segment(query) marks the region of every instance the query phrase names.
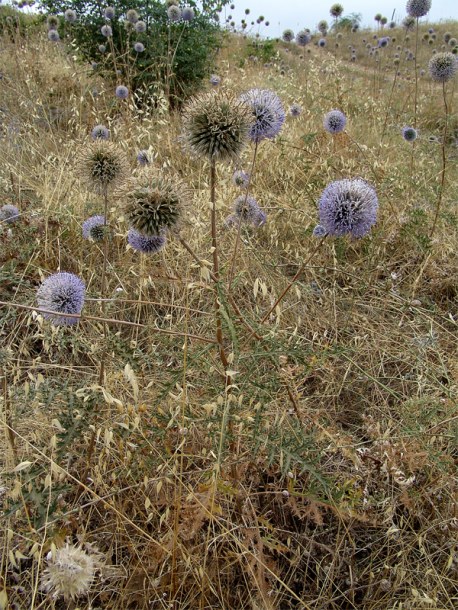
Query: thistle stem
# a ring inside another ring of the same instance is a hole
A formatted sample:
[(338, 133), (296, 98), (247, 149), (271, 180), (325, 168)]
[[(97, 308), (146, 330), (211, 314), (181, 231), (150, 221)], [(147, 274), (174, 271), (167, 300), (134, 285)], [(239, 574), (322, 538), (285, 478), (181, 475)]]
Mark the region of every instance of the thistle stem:
[(445, 112), (445, 121), (443, 134), (442, 139), (442, 158), (441, 179), (436, 207), (435, 215), (431, 231), (430, 236), (431, 240), (435, 231), (441, 207), (444, 188), (445, 187), (446, 167), (446, 144), (448, 129), (448, 107), (447, 103), (445, 85), (443, 81), (442, 86), (443, 97)]
[[(106, 275), (108, 252), (107, 223), (108, 209), (108, 190), (106, 184), (103, 189), (104, 205), (104, 223), (103, 228), (104, 232), (103, 239), (103, 259), (101, 281), (101, 298), (102, 296), (101, 307), (102, 317), (106, 319)], [(107, 342), (108, 328), (105, 320), (103, 323), (103, 349), (100, 361), (99, 376), (99, 385), (103, 385), (105, 365), (105, 361), (107, 348), (106, 344)]]

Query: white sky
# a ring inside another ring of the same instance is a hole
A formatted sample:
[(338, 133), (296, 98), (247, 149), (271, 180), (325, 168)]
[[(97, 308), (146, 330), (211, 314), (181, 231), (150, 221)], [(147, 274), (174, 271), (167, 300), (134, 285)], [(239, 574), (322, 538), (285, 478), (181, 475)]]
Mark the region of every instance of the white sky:
[[(272, 37), (280, 36), (284, 29), (291, 28), (295, 33), (300, 29), (308, 27), (314, 32), (317, 22), (325, 18), (330, 24), (333, 19), (329, 13), (330, 6), (337, 1), (344, 6), (343, 16), (353, 13), (362, 13), (362, 26), (374, 27), (377, 25), (373, 18), (379, 12), (390, 20), (394, 9), (396, 9), (395, 19), (398, 23), (406, 14), (406, 0), (327, 0), (326, 2), (309, 0), (234, 0), (235, 10), (230, 10), (229, 5), (225, 8), (226, 16), (232, 15), (236, 24), (240, 26), (240, 19), (245, 18), (250, 26), (250, 21), (255, 21), (262, 14), (270, 23), (270, 27), (261, 27), (260, 31), (261, 35)], [(453, 19), (458, 20), (458, 0), (432, 0), (432, 6), (428, 15), (421, 20), (424, 21), (437, 22), (441, 20)], [(250, 15), (245, 16), (244, 12), (246, 8), (250, 8)], [(256, 22), (254, 32), (258, 31)]]

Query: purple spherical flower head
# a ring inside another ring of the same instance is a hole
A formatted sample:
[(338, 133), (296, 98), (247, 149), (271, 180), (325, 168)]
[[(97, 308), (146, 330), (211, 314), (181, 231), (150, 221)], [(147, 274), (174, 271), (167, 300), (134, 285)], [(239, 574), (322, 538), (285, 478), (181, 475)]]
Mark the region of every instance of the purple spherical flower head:
[(431, 0), (408, 0), (406, 6), (406, 11), (408, 15), (412, 17), (417, 18), (424, 16), (428, 13), (431, 7)]
[(181, 19), (182, 15), (182, 12), (180, 7), (175, 5), (170, 5), (167, 11), (168, 19), (173, 22), (177, 22)]
[(94, 127), (91, 133), (92, 138), (95, 140), (108, 140), (110, 137), (110, 133), (108, 129), (108, 128), (101, 124)]
[(416, 130), (412, 127), (408, 126), (404, 126), (402, 130), (402, 135), (404, 139), (408, 142), (412, 142), (416, 140), (418, 135)]
[(106, 7), (104, 11), (104, 15), (105, 19), (110, 20), (114, 19), (115, 15), (115, 9), (112, 7)]
[(324, 128), (328, 133), (335, 134), (342, 132), (345, 128), (347, 120), (345, 114), (338, 110), (333, 110), (324, 116), (323, 124)]
[(145, 32), (147, 28), (146, 23), (142, 20), (140, 20), (135, 23), (135, 31), (138, 33), (143, 33)]
[(91, 239), (95, 241), (100, 241), (104, 236), (104, 231), (106, 224), (105, 220), (105, 216), (101, 215), (95, 215), (85, 220), (82, 225), (82, 235), (84, 239)]
[(324, 190), (319, 201), (319, 216), (320, 224), (330, 236), (340, 236), (349, 234), (353, 237), (360, 238), (367, 234), (376, 221), (378, 206), (378, 199), (375, 191), (370, 185), (360, 178), (335, 181), (329, 184)]
[(433, 80), (444, 83), (450, 80), (454, 77), (458, 67), (458, 61), (454, 54), (450, 52), (444, 52), (442, 53), (436, 53), (431, 59), (429, 63), (429, 72)]
[(221, 81), (221, 79), (218, 75), (214, 74), (212, 74), (209, 79), (211, 84), (211, 85), (215, 87), (219, 85)]
[(153, 254), (158, 252), (166, 245), (166, 239), (165, 235), (156, 235), (148, 236), (143, 234), (132, 228), (128, 231), (128, 244), (135, 250), (145, 254)]
[(325, 237), (327, 234), (327, 232), (325, 228), (321, 225), (317, 225), (313, 230), (313, 236), (320, 237)]
[(195, 16), (194, 11), (192, 7), (184, 7), (182, 10), (182, 17), (183, 21), (185, 21), (189, 22), (193, 20)]
[(275, 92), (268, 90), (252, 89), (240, 96), (241, 100), (249, 105), (253, 113), (254, 121), (250, 128), (249, 137), (253, 142), (258, 143), (265, 139), (272, 139), (279, 133), (285, 120), (285, 112), (281, 103), (280, 99)]
[(143, 44), (141, 42), (137, 42), (134, 44), (134, 48), (135, 52), (140, 53), (144, 52), (145, 48)]
[(293, 117), (297, 117), (302, 113), (302, 109), (300, 105), (295, 103), (293, 104), (292, 104), (289, 110), (290, 115)]
[(52, 42), (59, 42), (60, 38), (59, 34), (57, 30), (56, 30), (53, 29), (48, 31), (48, 40), (50, 40)]
[(287, 29), (283, 31), (282, 37), (283, 41), (288, 43), (292, 41), (294, 38), (294, 33), (291, 29)]
[(129, 92), (127, 87), (122, 85), (120, 85), (116, 87), (115, 94), (117, 98), (124, 100), (128, 98)]
[(378, 46), (382, 48), (388, 46), (389, 40), (389, 38), (387, 37), (381, 37), (378, 42)]
[[(45, 279), (37, 291), (37, 300), (39, 307), (45, 310), (62, 314), (80, 314), (84, 304), (85, 292), (85, 284), (79, 277), (71, 273), (64, 272), (60, 272), (52, 275)], [(55, 325), (73, 325), (78, 322), (78, 318), (74, 318), (63, 316), (57, 316), (50, 313), (43, 313), (43, 317), (49, 320)]]
[(150, 160), (149, 154), (147, 150), (140, 150), (137, 154), (137, 160), (138, 164), (142, 167), (149, 165), (151, 161)]
[(252, 197), (244, 195), (240, 195), (234, 202), (232, 220), (228, 219), (228, 224), (240, 223), (250, 224), (255, 227), (259, 227), (266, 223), (266, 214), (260, 207), (256, 200)]
[(304, 47), (308, 44), (309, 44), (311, 40), (311, 36), (307, 31), (303, 30), (299, 32), (298, 32), (296, 36), (296, 42), (298, 46)]
[(233, 175), (232, 177), (232, 181), (234, 185), (240, 188), (244, 189), (248, 188), (249, 183), (250, 179), (250, 174), (241, 170), (236, 170)]
[(101, 32), (103, 36), (108, 37), (106, 38), (112, 37), (112, 30), (111, 26), (107, 25), (103, 25), (101, 28)]
[(10, 204), (6, 204), (0, 208), (0, 223), (6, 223), (11, 224), (15, 222), (19, 219), (19, 214), (20, 216), (19, 209), (15, 206)]
[(326, 39), (322, 38), (318, 41), (318, 46), (321, 47), (325, 47), (326, 45)]

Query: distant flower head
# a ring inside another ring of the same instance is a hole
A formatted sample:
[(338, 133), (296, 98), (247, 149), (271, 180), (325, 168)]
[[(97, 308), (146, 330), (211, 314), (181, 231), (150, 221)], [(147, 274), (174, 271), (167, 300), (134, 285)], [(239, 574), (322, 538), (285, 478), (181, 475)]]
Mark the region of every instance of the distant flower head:
[(90, 239), (94, 241), (99, 241), (103, 239), (105, 234), (105, 226), (106, 228), (105, 216), (101, 215), (95, 215), (85, 220), (82, 225), (82, 235), (84, 239)]
[(408, 31), (413, 29), (415, 25), (415, 19), (411, 16), (409, 15), (405, 17), (402, 22), (403, 27)]
[[(64, 272), (60, 272), (52, 275), (45, 279), (37, 291), (37, 300), (39, 307), (45, 310), (62, 314), (80, 314), (84, 304), (85, 290), (85, 284), (79, 277), (71, 273)], [(55, 325), (73, 325), (78, 322), (78, 318), (74, 318), (62, 316), (58, 316), (48, 313), (43, 313), (43, 316), (48, 319)]]
[(325, 228), (321, 225), (317, 225), (313, 230), (313, 235), (317, 237), (323, 237), (327, 235), (327, 232)]
[(226, 226), (238, 225), (240, 223), (249, 224), (255, 227), (259, 227), (265, 224), (267, 218), (265, 212), (260, 207), (256, 200), (252, 196), (241, 195), (234, 201), (233, 208), (233, 214), (226, 219)]
[(311, 35), (307, 32), (304, 30), (301, 31), (296, 34), (296, 42), (299, 46), (303, 47), (310, 43), (311, 39)]
[(338, 3), (331, 5), (330, 12), (331, 16), (335, 17), (336, 18), (341, 16), (343, 12), (344, 9), (342, 5)]
[(42, 589), (51, 594), (54, 599), (62, 597), (66, 600), (74, 599), (80, 595), (87, 594), (93, 581), (98, 564), (98, 560), (93, 556), (87, 553), (80, 547), (76, 547), (67, 543), (66, 546), (57, 550), (54, 557), (49, 552), (47, 562), (48, 564), (42, 575)]
[(135, 42), (133, 46), (135, 52), (140, 53), (144, 52), (145, 48), (143, 44), (140, 42)]
[(77, 20), (77, 15), (75, 11), (71, 9), (67, 9), (64, 14), (65, 20), (70, 23), (75, 23)]
[(244, 189), (248, 188), (249, 183), (250, 179), (250, 174), (241, 170), (237, 170), (233, 173), (232, 180), (233, 184), (238, 187)]
[(444, 42), (448, 44), (451, 38), (452, 38), (452, 34), (449, 32), (445, 32), (443, 37), (444, 41)]
[(94, 127), (91, 133), (92, 138), (95, 140), (108, 140), (110, 137), (110, 133), (108, 129), (108, 128), (101, 124)]
[(251, 123), (251, 114), (249, 109), (243, 101), (226, 92), (216, 91), (203, 94), (192, 99), (183, 110), (183, 139), (192, 153), (200, 157), (205, 157), (210, 160), (223, 161), (237, 159), (246, 144)]
[(126, 20), (131, 23), (134, 24), (139, 20), (139, 16), (136, 10), (134, 9), (129, 9), (126, 14)]
[(141, 233), (132, 227), (128, 233), (128, 244), (135, 250), (145, 254), (153, 254), (158, 252), (166, 245), (166, 239), (165, 235), (146, 235)]
[(293, 117), (297, 117), (302, 113), (302, 109), (300, 105), (296, 103), (292, 104), (289, 110), (290, 115)]
[(429, 72), (433, 80), (444, 83), (450, 80), (454, 77), (458, 67), (458, 61), (454, 54), (450, 52), (436, 53), (431, 59), (429, 63)]
[(0, 224), (4, 223), (11, 224), (15, 222), (19, 219), (19, 209), (15, 206), (10, 204), (6, 204), (0, 208)]
[(252, 89), (240, 96), (241, 100), (249, 105), (254, 119), (254, 121), (250, 129), (249, 136), (253, 142), (258, 143), (265, 139), (272, 139), (279, 133), (285, 120), (285, 113), (279, 97), (275, 92), (271, 90)]
[(189, 22), (193, 20), (195, 16), (193, 7), (184, 7), (182, 10), (182, 19), (185, 21)]
[(389, 42), (389, 38), (387, 37), (383, 37), (379, 39), (378, 44), (379, 47), (383, 47), (382, 48), (387, 46)]
[(116, 97), (123, 100), (127, 99), (128, 95), (129, 95), (129, 91), (127, 87), (122, 85), (120, 85), (116, 87), (115, 93)]
[(287, 29), (283, 31), (282, 38), (284, 42), (291, 42), (294, 38), (294, 33), (291, 29)]
[(106, 51), (106, 46), (102, 44), (98, 47), (100, 53), (105, 53)]
[(323, 33), (322, 34), (328, 31), (328, 24), (326, 20), (322, 20), (320, 21), (319, 22), (317, 28), (319, 32)]
[(145, 167), (138, 175), (131, 178), (126, 182), (119, 194), (119, 199), (124, 203), (124, 214), (131, 227), (143, 234), (149, 236), (158, 236), (165, 230), (172, 230), (178, 228), (189, 199), (189, 194), (187, 188), (178, 178), (158, 174), (156, 170), (151, 167)]
[(137, 161), (140, 166), (143, 167), (150, 164), (150, 156), (148, 151), (146, 150), (140, 150), (137, 154)]
[(103, 25), (101, 28), (101, 32), (103, 36), (108, 37), (106, 38), (112, 37), (112, 30), (111, 26), (107, 25)]
[(89, 145), (87, 149), (83, 150), (78, 160), (79, 171), (82, 178), (87, 184), (91, 188), (97, 192), (103, 193), (106, 189), (111, 189), (120, 184), (124, 179), (127, 173), (125, 157), (121, 150), (111, 142), (101, 140), (97, 140)]
[(211, 84), (211, 85), (215, 87), (219, 85), (221, 81), (221, 79), (218, 75), (214, 74), (212, 74), (209, 79)]
[(145, 32), (147, 28), (146, 23), (142, 20), (138, 20), (135, 24), (135, 31), (138, 33), (143, 33)]
[(49, 15), (46, 21), (48, 30), (57, 30), (57, 29), (59, 25), (59, 18), (55, 15)]
[(319, 201), (319, 216), (320, 224), (330, 236), (340, 236), (348, 234), (356, 238), (362, 237), (367, 234), (376, 221), (378, 206), (378, 199), (375, 191), (370, 185), (360, 178), (335, 181), (329, 184), (324, 190)]
[(168, 19), (173, 22), (177, 22), (181, 19), (182, 15), (182, 12), (179, 6), (174, 5), (170, 5), (167, 11)]
[(321, 47), (325, 47), (326, 45), (326, 40), (325, 38), (321, 38), (318, 42), (318, 46)]
[(412, 142), (416, 140), (418, 135), (416, 130), (412, 127), (408, 126), (404, 126), (402, 130), (402, 135), (404, 139), (408, 142)]
[(115, 10), (113, 7), (109, 6), (110, 7), (106, 7), (104, 11), (104, 15), (105, 19), (109, 20), (113, 20), (115, 16)]
[(335, 134), (342, 132), (345, 128), (347, 120), (345, 115), (339, 110), (333, 110), (324, 116), (323, 124), (324, 128), (328, 133)]
[(412, 17), (417, 18), (424, 16), (428, 13), (431, 8), (431, 0), (407, 0), (406, 9), (407, 14)]
[(389, 24), (389, 28), (392, 29), (396, 28), (396, 23), (395, 21), (391, 21)]
[(57, 30), (52, 29), (48, 31), (48, 39), (52, 42), (57, 42), (61, 39)]

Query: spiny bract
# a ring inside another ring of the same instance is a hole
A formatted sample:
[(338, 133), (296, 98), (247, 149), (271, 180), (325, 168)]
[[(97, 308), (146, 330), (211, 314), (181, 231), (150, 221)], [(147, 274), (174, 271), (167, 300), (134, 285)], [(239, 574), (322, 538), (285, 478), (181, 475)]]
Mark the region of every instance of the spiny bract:
[(89, 145), (80, 155), (78, 164), (81, 177), (91, 189), (102, 193), (107, 189), (111, 189), (118, 185), (124, 180), (127, 170), (125, 158), (122, 152), (117, 146), (110, 142), (102, 140), (98, 140)]

